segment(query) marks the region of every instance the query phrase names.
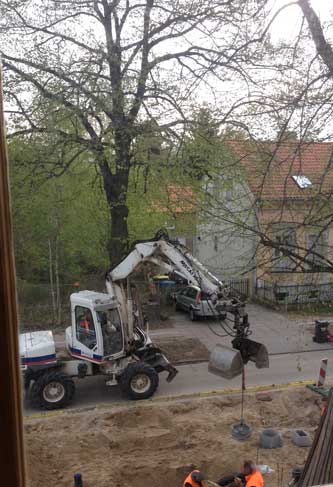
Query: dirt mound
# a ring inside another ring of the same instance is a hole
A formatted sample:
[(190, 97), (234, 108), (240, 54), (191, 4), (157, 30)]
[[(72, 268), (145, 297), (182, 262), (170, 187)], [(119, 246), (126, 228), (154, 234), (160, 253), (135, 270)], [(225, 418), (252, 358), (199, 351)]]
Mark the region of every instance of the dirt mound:
[[(241, 443), (231, 439), (230, 426), (239, 420), (240, 406), (240, 396), (228, 396), (159, 404), (141, 403), (129, 408), (110, 411), (95, 410), (83, 413), (67, 413), (44, 419), (26, 419), (25, 429), (28, 463), (29, 487), (45, 487), (46, 478), (48, 487), (73, 487), (73, 473), (82, 472), (85, 487), (166, 487), (181, 485), (186, 474), (194, 467), (202, 468), (212, 480), (238, 470), (241, 460), (249, 458), (268, 465), (276, 471), (266, 479), (269, 487), (278, 487), (278, 470), (283, 466), (285, 484), (293, 465), (302, 465), (309, 450), (295, 447), (290, 441), (290, 429), (303, 428), (312, 434), (317, 426), (320, 414), (317, 397), (309, 391), (302, 388), (294, 391), (277, 391), (272, 393), (272, 402), (259, 401), (254, 394), (248, 394), (246, 398), (245, 419), (253, 427), (253, 435), (248, 441)], [(258, 450), (259, 431), (267, 427), (275, 427), (284, 433), (284, 447), (276, 450)]]
[(170, 362), (175, 364), (180, 362), (187, 361), (196, 360), (209, 361), (209, 352), (206, 346), (197, 338), (179, 337), (175, 340), (175, 337), (154, 337), (154, 343), (160, 347), (165, 355), (167, 356)]

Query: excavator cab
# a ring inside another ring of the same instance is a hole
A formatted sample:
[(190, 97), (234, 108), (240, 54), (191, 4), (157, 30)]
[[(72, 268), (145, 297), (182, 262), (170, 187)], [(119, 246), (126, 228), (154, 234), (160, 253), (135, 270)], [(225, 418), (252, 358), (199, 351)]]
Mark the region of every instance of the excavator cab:
[(100, 363), (104, 360), (112, 357), (115, 359), (124, 355), (124, 331), (117, 304), (113, 298), (107, 294), (97, 293), (90, 291), (82, 291), (71, 295), (72, 326), (66, 330), (66, 342), (68, 350), (72, 356), (83, 358), (96, 363)]

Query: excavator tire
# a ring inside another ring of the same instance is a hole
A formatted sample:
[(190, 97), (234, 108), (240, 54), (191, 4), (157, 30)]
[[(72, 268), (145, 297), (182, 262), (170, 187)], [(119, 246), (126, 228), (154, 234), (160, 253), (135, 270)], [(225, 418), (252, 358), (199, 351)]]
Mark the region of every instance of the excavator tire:
[(159, 383), (159, 378), (158, 374), (154, 368), (144, 362), (136, 362), (128, 365), (121, 376), (119, 382), (122, 392), (128, 397), (133, 400), (149, 399), (155, 392)]
[(71, 377), (58, 370), (47, 370), (36, 379), (33, 384), (31, 390), (31, 401), (34, 406), (49, 410), (64, 408), (70, 401), (73, 397), (75, 392), (75, 385)]

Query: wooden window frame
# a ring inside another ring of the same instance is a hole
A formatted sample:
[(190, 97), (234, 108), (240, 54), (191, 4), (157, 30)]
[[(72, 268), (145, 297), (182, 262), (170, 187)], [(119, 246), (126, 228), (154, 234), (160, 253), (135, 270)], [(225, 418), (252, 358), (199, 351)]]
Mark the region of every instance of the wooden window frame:
[(2, 484), (14, 487), (25, 487), (26, 483), (24, 452), (23, 426), (21, 392), (21, 376), (19, 368), (18, 321), (16, 290), (16, 277), (14, 260), (10, 203), (10, 193), (8, 175), (8, 160), (5, 131), (1, 60), (0, 62), (0, 299), (1, 321), (0, 346), (0, 465)]

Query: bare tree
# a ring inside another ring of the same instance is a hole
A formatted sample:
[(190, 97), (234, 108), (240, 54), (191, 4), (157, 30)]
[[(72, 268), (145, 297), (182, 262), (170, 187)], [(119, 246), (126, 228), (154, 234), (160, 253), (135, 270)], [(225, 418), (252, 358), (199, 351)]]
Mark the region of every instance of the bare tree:
[[(212, 269), (218, 271), (218, 258), (223, 263), (219, 269), (222, 275), (230, 276), (239, 263), (242, 250), (238, 251), (237, 257), (232, 263), (230, 249), (235, 246), (235, 240), (250, 241), (243, 271), (255, 269), (257, 276), (287, 283), (293, 280), (302, 284), (332, 282), (333, 258), (333, 146), (332, 138), (333, 122), (332, 46), (329, 42), (331, 23), (322, 23), (308, 0), (287, 3), (284, 8), (299, 6), (305, 15), (298, 32), (289, 40), (273, 40), (270, 46), (262, 46), (266, 56), (262, 82), (257, 85), (257, 97), (252, 93), (251, 99), (238, 115), (240, 131), (220, 131), (220, 142), (224, 142), (226, 155), (207, 170), (208, 178), (199, 210), (210, 224), (203, 227), (212, 249), (214, 238), (220, 244), (215, 246), (220, 255), (226, 254), (224, 262), (219, 256), (212, 260)], [(272, 11), (269, 26), (278, 18), (279, 12)], [(229, 195), (228, 180), (232, 180), (233, 196)]]
[(131, 172), (134, 166), (133, 145), (147, 119), (153, 121), (154, 131), (177, 131), (188, 119), (188, 107), (200, 93), (229, 78), (250, 82), (243, 61), (252, 57), (252, 66), (257, 58), (255, 46), (263, 37), (261, 26), (253, 21), (261, 15), (265, 1), (219, 0), (142, 0), (61, 0), (40, 2), (36, 0), (0, 0), (1, 53), (6, 74), (6, 86), (11, 118), (9, 124), (13, 134), (38, 138), (41, 144), (47, 139), (55, 143), (50, 165), (47, 160), (39, 161), (38, 171), (53, 175), (61, 174), (86, 153), (86, 162), (96, 165), (101, 176), (110, 212), (111, 228), (109, 251), (111, 262), (115, 263), (123, 257), (128, 244), (128, 217), (127, 194)]

